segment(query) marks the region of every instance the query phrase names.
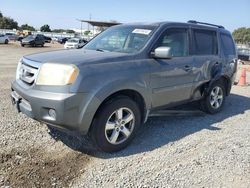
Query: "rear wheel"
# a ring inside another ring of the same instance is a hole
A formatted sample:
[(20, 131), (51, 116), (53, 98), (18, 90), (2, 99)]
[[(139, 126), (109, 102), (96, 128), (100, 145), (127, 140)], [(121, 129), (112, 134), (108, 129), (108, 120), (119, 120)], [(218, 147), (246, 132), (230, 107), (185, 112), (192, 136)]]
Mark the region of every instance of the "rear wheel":
[(205, 97), (201, 102), (201, 107), (203, 111), (207, 113), (214, 114), (219, 112), (222, 110), (225, 100), (225, 86), (223, 82), (221, 81), (216, 81), (211, 87), (211, 88), (208, 93)]
[(97, 147), (106, 152), (111, 152), (118, 151), (126, 147), (131, 141), (134, 138), (135, 134), (139, 127), (141, 122), (141, 116), (140, 111), (138, 105), (134, 101), (127, 97), (119, 97), (105, 103), (98, 112), (93, 122), (90, 133), (93, 141)]
[(5, 43), (5, 44), (9, 44), (7, 43), (9, 42), (6, 38)]

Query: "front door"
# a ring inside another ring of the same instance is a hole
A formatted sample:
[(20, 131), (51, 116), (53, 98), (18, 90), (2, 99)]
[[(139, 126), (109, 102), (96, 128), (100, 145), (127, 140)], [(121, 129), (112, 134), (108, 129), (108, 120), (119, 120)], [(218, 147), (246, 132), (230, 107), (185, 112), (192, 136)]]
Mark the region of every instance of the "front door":
[(152, 68), (151, 69), (151, 79), (150, 83), (152, 90), (152, 106), (156, 107), (187, 100), (190, 99), (193, 82), (195, 78), (194, 70), (193, 57), (189, 55), (189, 41), (188, 28), (169, 28), (163, 34), (155, 46), (153, 50), (158, 47), (166, 46), (170, 48), (172, 57), (169, 59), (159, 59), (153, 58), (151, 61)]

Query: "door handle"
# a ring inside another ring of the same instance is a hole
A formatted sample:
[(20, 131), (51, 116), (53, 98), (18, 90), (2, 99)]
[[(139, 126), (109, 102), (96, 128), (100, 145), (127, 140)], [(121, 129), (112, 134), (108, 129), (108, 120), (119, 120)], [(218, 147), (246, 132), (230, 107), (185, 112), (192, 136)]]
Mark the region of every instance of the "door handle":
[(185, 65), (184, 68), (185, 71), (190, 71), (192, 69), (191, 66), (187, 65)]

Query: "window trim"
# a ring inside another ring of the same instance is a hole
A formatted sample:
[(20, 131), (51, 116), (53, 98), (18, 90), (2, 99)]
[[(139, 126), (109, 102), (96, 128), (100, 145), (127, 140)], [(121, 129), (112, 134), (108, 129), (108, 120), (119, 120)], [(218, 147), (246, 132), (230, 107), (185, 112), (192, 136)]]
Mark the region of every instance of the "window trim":
[(187, 55), (185, 56), (175, 56), (171, 57), (171, 59), (176, 58), (181, 58), (190, 57), (191, 52), (190, 54), (191, 42), (190, 27), (188, 26), (167, 26), (159, 35), (153, 44), (151, 46), (153, 47), (150, 47), (149, 55), (150, 57), (151, 52), (153, 52), (155, 50), (158, 43), (162, 36), (166, 34), (167, 31), (168, 33), (168, 30), (173, 29), (181, 29), (186, 30), (187, 36)]
[[(193, 56), (218, 56), (220, 53), (220, 48), (221, 44), (218, 37), (218, 31), (213, 29), (202, 28), (198, 27), (190, 27), (192, 45), (191, 49), (191, 53), (189, 53)], [(194, 30), (198, 30), (211, 32), (215, 32), (215, 36), (217, 48), (217, 53), (215, 54), (195, 54), (196, 50), (195, 37)]]

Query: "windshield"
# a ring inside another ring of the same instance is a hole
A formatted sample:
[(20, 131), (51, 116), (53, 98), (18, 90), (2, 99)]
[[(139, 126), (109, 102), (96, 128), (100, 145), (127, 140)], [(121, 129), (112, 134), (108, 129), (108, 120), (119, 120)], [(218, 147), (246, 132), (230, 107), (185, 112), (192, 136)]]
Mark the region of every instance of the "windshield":
[(25, 38), (28, 39), (34, 39), (36, 37), (33, 35), (29, 35)]
[(100, 34), (90, 41), (84, 48), (85, 49), (95, 50), (102, 51), (120, 52), (125, 53), (134, 53), (141, 50), (145, 45), (148, 40), (151, 36), (155, 27), (156, 26), (119, 26), (117, 27), (112, 27)]

